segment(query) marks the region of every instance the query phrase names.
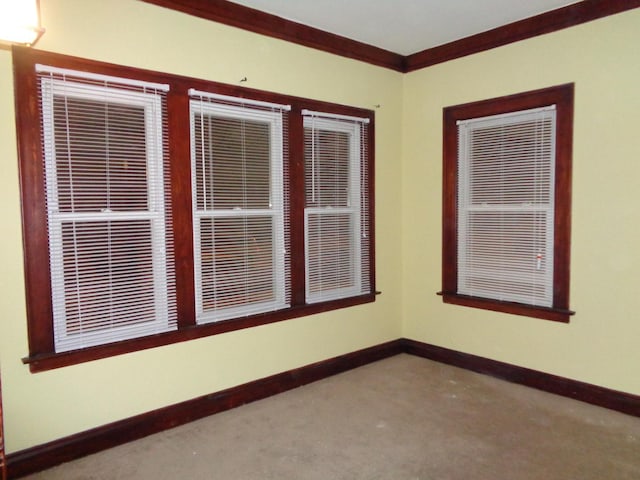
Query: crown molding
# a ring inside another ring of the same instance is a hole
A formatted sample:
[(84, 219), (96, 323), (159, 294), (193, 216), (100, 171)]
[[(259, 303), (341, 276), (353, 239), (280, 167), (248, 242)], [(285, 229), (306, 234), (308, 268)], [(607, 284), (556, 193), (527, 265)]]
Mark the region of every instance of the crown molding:
[(640, 7), (640, 0), (585, 0), (580, 2), (506, 25), (481, 33), (435, 47), (427, 49), (405, 57), (405, 72), (409, 72), (494, 48), (577, 25), (618, 13)]
[(557, 9), (484, 32), (405, 56), (305, 25), (290, 20), (225, 0), (141, 0), (145, 2), (209, 20), (272, 37), (393, 70), (406, 73), (451, 60), (584, 23), (604, 17), (640, 7), (640, 0), (585, 0)]
[(224, 0), (141, 0), (145, 2), (209, 20), (294, 43), (401, 72), (404, 68), (404, 56), (338, 35), (285, 19), (281, 17), (238, 4)]

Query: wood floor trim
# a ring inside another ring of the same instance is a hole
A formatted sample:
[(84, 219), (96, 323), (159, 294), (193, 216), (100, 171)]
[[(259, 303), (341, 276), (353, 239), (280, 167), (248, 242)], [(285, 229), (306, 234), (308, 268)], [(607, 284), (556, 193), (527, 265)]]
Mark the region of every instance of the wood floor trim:
[(408, 339), (403, 339), (403, 351), (407, 353), (508, 381), (606, 408), (635, 416), (640, 418), (640, 396), (627, 393), (542, 372), (498, 361)]
[(640, 396), (617, 391), (445, 348), (408, 339), (399, 339), (322, 361), (224, 390), (108, 424), (7, 455), (8, 479), (15, 479), (33, 473), (156, 433), (220, 412), (280, 393), (386, 358), (402, 353), (414, 355), (581, 401), (640, 417)]
[(14, 479), (33, 473), (156, 433), (217, 413), (224, 411), (323, 379), (376, 361), (402, 353), (402, 340), (396, 340), (312, 364), (207, 395), (138, 415), (13, 453), (7, 456), (8, 479)]

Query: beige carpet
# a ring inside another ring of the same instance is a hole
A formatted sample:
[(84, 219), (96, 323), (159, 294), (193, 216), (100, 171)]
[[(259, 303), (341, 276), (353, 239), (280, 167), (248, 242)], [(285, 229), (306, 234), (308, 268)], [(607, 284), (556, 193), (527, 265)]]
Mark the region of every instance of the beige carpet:
[(633, 480), (640, 480), (640, 419), (408, 355), (394, 357), (303, 387), (51, 469), (25, 478), (32, 480), (112, 480), (116, 479), (255, 480), (525, 480)]

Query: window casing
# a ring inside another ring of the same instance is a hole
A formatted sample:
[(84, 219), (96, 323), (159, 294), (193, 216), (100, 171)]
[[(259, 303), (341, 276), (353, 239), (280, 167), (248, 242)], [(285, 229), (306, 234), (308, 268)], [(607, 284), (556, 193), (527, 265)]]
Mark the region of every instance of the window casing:
[[(373, 111), (74, 58), (18, 47), (13, 54), (24, 239), (29, 353), (23, 360), (34, 372), (375, 301), (373, 195)], [(307, 297), (307, 272), (305, 224), (305, 111), (319, 112), (344, 126), (354, 118), (360, 120), (345, 131), (356, 140), (350, 146), (348, 183), (353, 186), (350, 198), (348, 259), (360, 264), (349, 277), (359, 288), (342, 289), (323, 299)], [(67, 120), (84, 122), (82, 129), (67, 129)], [(77, 309), (72, 300), (74, 291), (84, 309)], [(73, 319), (74, 307), (81, 320)]]
[(570, 196), (573, 85), (564, 85), (512, 96), (446, 108), (444, 112), (443, 266), (443, 298), (445, 302), (565, 322), (574, 313), (569, 310)]

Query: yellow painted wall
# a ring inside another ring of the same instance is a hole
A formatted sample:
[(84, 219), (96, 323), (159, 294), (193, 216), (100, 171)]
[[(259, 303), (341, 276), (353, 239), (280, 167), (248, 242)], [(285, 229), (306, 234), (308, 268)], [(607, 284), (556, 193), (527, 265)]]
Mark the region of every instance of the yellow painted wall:
[(4, 394), (6, 446), (12, 452), (161, 407), (400, 337), (401, 273), (398, 253), (400, 249), (400, 184), (402, 74), (199, 19), (134, 0), (41, 0), (42, 24), (48, 29), (36, 48), (76, 56), (235, 84), (245, 76), (249, 87), (372, 109), (377, 103), (376, 120), (378, 288), (383, 291), (375, 303), (186, 342), (31, 375), (20, 359), (28, 354), (26, 327), (20, 210), (14, 115), (11, 52), (0, 49), (0, 220), (3, 226), (0, 241), (0, 358)]
[[(640, 148), (640, 8), (628, 12), (414, 72), (404, 77), (403, 167), (403, 331), (405, 337), (635, 394), (640, 394)], [(577, 312), (569, 325), (445, 304), (435, 294), (441, 287), (442, 107), (566, 83), (575, 82), (574, 164), (572, 221), (571, 308)]]

